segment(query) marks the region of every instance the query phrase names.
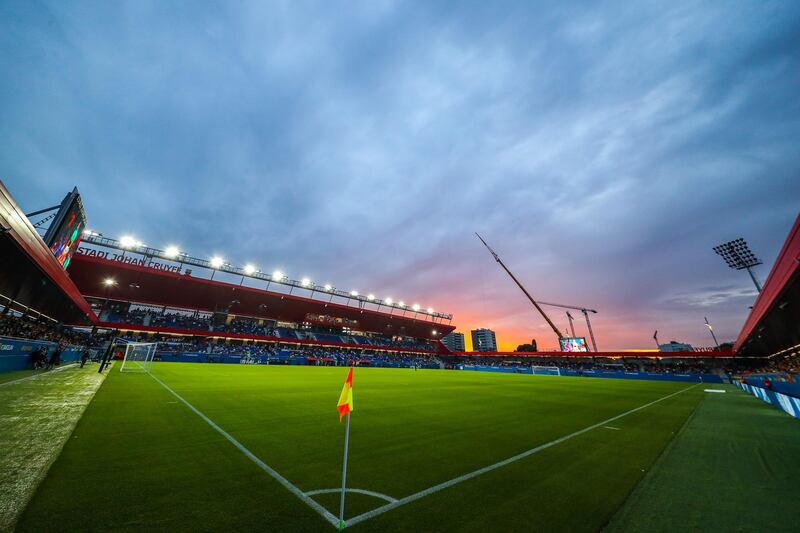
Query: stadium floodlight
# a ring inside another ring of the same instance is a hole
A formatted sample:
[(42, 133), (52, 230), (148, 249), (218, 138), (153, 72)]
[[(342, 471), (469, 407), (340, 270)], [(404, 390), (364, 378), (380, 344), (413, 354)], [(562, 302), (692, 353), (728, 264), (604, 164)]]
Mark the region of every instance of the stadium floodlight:
[(367, 300), (369, 301), (373, 301), (375, 298), (374, 294), (371, 294), (371, 293), (367, 295)]
[(247, 264), (243, 267), (243, 271), (248, 275), (251, 275), (256, 272), (256, 267), (251, 264)]
[(384, 300), (384, 301), (386, 304), (391, 306), (393, 303), (393, 299), (390, 297), (389, 297)]
[(434, 313), (434, 309), (429, 307), (429, 309), (428, 307), (426, 311), (428, 312), (427, 313), (432, 315)]
[(740, 238), (713, 247), (714, 252), (722, 257), (730, 268), (738, 270), (747, 270), (759, 294), (762, 289), (760, 284), (752, 271), (752, 267), (762, 264), (762, 261), (755, 256), (744, 239)]
[(333, 288), (331, 284), (325, 284), (324, 286), (324, 290), (328, 292), (330, 292)]
[(212, 268), (212, 274), (210, 279), (213, 280), (217, 269), (224, 265), (224, 259), (219, 256), (213, 256), (210, 260), (210, 264)]
[(283, 272), (281, 270), (275, 269), (271, 275), (272, 280), (274, 281), (278, 281), (282, 280), (285, 276)]
[(436, 336), (437, 334), (437, 330), (433, 329), (435, 330), (432, 330), (432, 335)]
[(404, 300), (403, 302), (402, 300), (398, 302), (399, 307), (405, 307), (405, 305)]
[(358, 297), (359, 295), (358, 291), (354, 290), (350, 291), (350, 296), (354, 297)]
[(178, 247), (173, 245), (170, 245), (165, 248), (164, 254), (167, 258), (172, 259), (176, 258), (180, 253), (180, 251)]
[(307, 287), (311, 285), (311, 280), (307, 277), (303, 277), (300, 282), (301, 286), (303, 287)]
[(109, 287), (113, 286), (117, 284), (116, 280), (112, 278), (107, 278), (103, 280), (103, 284), (107, 287)]
[(139, 247), (143, 246), (143, 242), (136, 240), (134, 237), (127, 235), (121, 237), (119, 243), (122, 248), (128, 248)]
[(416, 312), (420, 310), (420, 305), (415, 303), (415, 304), (412, 305), (412, 310)]
[(82, 235), (89, 237), (100, 236), (100, 234), (91, 230), (87, 229), (84, 229), (82, 233), (84, 234)]
[(714, 342), (715, 347), (719, 350), (719, 344), (716, 337), (712, 326), (709, 322), (707, 317), (704, 317), (705, 323), (711, 335)]

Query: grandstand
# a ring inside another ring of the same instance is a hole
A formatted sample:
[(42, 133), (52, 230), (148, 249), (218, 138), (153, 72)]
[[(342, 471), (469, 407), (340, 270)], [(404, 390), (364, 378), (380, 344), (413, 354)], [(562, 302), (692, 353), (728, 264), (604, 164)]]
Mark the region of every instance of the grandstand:
[[(456, 328), (454, 315), (285, 276), (150, 247), (129, 238), (111, 239), (86, 229), (57, 255), (27, 219), (6, 188), (0, 184), (0, 248), (7, 259), (0, 263), (0, 445), (0, 472), (0, 530), (35, 531), (255, 530), (324, 531), (343, 528), (367, 531), (527, 531), (532, 529), (636, 531), (694, 529), (756, 530), (768, 520), (772, 530), (793, 522), (800, 451), (799, 335), (800, 220), (799, 216), (733, 348), (685, 352), (451, 352), (439, 340)], [(347, 367), (356, 368), (346, 510), (340, 520), (343, 432), (333, 406)], [(76, 195), (61, 207), (76, 212)], [(138, 371), (120, 373), (124, 364)]]

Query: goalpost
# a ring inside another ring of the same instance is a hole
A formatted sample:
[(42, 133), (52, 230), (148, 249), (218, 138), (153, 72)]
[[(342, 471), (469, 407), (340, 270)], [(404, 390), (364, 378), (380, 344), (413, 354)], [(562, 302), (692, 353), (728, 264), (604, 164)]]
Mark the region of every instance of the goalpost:
[(531, 365), (532, 374), (537, 375), (546, 375), (561, 376), (560, 369), (558, 366), (547, 366)]
[(147, 373), (151, 370), (156, 351), (157, 343), (149, 343), (129, 342), (124, 345), (125, 350), (120, 372), (134, 372)]

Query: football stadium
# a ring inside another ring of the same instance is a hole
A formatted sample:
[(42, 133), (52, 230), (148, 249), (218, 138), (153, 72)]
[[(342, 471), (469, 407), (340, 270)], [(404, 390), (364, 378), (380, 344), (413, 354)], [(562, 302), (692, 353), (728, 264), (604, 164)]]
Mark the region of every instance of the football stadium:
[[(800, 330), (800, 216), (795, 223), (734, 345), (695, 351), (598, 351), (584, 338), (566, 337), (492, 249), (490, 253), (559, 336), (563, 352), (452, 351), (441, 340), (456, 328), (454, 316), (417, 304), (365, 295), (228, 262), (219, 257), (198, 258), (174, 247), (153, 248), (127, 235), (116, 240), (89, 229), (80, 193), (75, 189), (53, 208), (48, 230), (42, 235), (3, 185), (1, 365), (2, 528), (17, 531), (222, 531), (231, 530), (478, 531), (482, 530), (653, 531), (755, 528), (759, 523), (790, 524), (797, 518), (797, 481), (800, 470)], [(746, 243), (729, 242), (728, 261), (747, 261)]]
[(301, 532), (754, 532), (800, 531), (800, 49), (800, 2), (621, 2), (252, 1), (198, 2), (7, 0), (0, 4), (0, 313), (0, 533)]

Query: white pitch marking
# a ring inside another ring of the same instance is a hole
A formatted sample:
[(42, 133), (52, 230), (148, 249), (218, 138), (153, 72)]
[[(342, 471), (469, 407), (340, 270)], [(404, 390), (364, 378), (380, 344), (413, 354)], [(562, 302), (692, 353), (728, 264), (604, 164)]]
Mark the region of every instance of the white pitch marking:
[(230, 442), (252, 461), (264, 471), (280, 483), (288, 490), (316, 511), (334, 526), (338, 526), (338, 518), (334, 516), (328, 511), (281, 475), (275, 470), (265, 463), (228, 433), (220, 427), (204, 414), (151, 373), (150, 376), (174, 396)]
[(346, 527), (359, 523), (416, 500), (502, 467), (588, 432), (646, 408), (698, 386), (697, 384), (685, 388), (653, 401), (572, 433), (536, 447), (501, 461), (428, 488), (362, 514), (346, 521)]
[(603, 426), (603, 428), (611, 430), (619, 430), (621, 429), (616, 427), (610, 426)]
[[(391, 503), (398, 501), (398, 500), (382, 493), (361, 489), (347, 488), (346, 493), (355, 493), (362, 494), (385, 500)], [(307, 496), (311, 496), (319, 494), (337, 493), (341, 493), (341, 488), (335, 488), (331, 489), (320, 489), (309, 491), (305, 493)]]
[(704, 392), (711, 393), (723, 393), (727, 392), (725, 390), (717, 389), (704, 389)]
[(0, 383), (0, 387), (22, 382), (40, 377), (51, 373), (56, 372), (67, 369), (72, 367), (77, 366), (77, 363), (72, 363), (62, 366), (60, 366), (52, 370), (45, 371), (40, 373), (10, 381), (2, 383)]

